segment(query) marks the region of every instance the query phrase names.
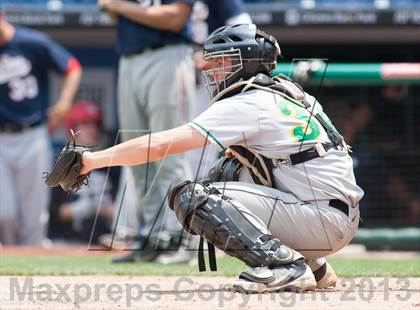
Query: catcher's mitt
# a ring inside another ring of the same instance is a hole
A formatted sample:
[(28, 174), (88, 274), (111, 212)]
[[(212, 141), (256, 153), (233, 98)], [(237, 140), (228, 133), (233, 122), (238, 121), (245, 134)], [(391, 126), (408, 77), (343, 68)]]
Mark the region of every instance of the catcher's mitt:
[(55, 187), (60, 185), (64, 191), (69, 192), (69, 191), (74, 192), (78, 191), (83, 185), (88, 185), (89, 174), (79, 175), (82, 168), (82, 154), (90, 148), (79, 144), (78, 146), (75, 142), (74, 132), (71, 131), (73, 141), (72, 143), (68, 142), (61, 152), (51, 172), (45, 172), (45, 182), (50, 187)]

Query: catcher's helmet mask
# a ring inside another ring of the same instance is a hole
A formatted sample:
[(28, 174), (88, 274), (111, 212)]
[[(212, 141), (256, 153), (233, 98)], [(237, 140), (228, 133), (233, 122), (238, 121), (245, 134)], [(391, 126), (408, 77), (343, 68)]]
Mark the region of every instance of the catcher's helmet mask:
[(219, 60), (220, 67), (214, 67), (210, 69), (203, 71), (203, 77), (205, 81), (205, 85), (211, 96), (215, 97), (214, 96), (224, 89), (229, 86), (228, 83), (231, 79), (236, 81), (235, 77), (243, 68), (243, 64), (241, 55), (241, 51), (238, 49), (234, 49), (230, 51), (224, 51), (209, 53), (204, 56), (204, 60), (210, 62), (214, 60)]
[(281, 55), (281, 51), (277, 41), (274, 37), (258, 30), (254, 24), (237, 24), (239, 25), (226, 26), (216, 29), (207, 39), (204, 43), (204, 51), (203, 60), (210, 62), (214, 62), (214, 66), (210, 69), (203, 71), (203, 75), (206, 86), (212, 98), (226, 88), (238, 81), (248, 79), (260, 73), (270, 74), (274, 69), (277, 61), (277, 57)]

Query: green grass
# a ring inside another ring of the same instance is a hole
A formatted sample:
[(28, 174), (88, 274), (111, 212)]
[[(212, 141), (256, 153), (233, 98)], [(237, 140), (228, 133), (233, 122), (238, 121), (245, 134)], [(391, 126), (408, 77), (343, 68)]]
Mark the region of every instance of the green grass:
[[(179, 264), (173, 265), (160, 265), (155, 263), (113, 264), (110, 263), (110, 257), (102, 256), (93, 257), (61, 256), (25, 256), (7, 255), (0, 258), (0, 275), (96, 275), (147, 275), (166, 276), (194, 275), (217, 276), (237, 276), (241, 271), (245, 270), (246, 266), (237, 260), (229, 257), (222, 257), (218, 258), (218, 272), (206, 272), (202, 273), (198, 272), (197, 267)], [(371, 276), (383, 277), (387, 276), (398, 277), (420, 277), (420, 260), (416, 259), (386, 260), (388, 259), (348, 259), (336, 258), (329, 260), (339, 276), (344, 277)]]

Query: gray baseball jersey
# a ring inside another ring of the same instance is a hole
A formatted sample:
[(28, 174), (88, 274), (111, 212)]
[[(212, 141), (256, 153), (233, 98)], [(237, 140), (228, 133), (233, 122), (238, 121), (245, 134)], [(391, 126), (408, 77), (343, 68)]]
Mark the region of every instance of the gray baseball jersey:
[[(269, 158), (284, 159), (290, 155), (306, 149), (320, 142), (322, 143), (329, 142), (326, 132), (316, 119), (304, 108), (297, 105), (283, 97), (263, 90), (252, 90), (217, 102), (212, 105), (204, 112), (192, 121), (190, 125), (209, 138), (214, 143), (223, 149), (233, 145), (242, 145)], [(293, 193), (300, 201), (309, 202), (339, 199), (354, 207), (363, 196), (363, 190), (356, 185), (353, 169), (352, 159), (345, 150), (330, 149), (323, 158), (318, 158), (294, 166), (279, 162), (273, 172), (276, 188), (284, 192)], [(316, 99), (306, 93), (306, 98), (317, 113), (323, 113), (322, 107)]]

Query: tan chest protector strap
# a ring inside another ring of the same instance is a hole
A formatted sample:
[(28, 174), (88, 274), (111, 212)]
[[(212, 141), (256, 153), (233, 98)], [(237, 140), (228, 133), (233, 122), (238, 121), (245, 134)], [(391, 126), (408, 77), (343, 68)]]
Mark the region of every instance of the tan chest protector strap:
[(255, 183), (258, 184), (271, 187), (274, 187), (273, 176), (272, 172), (274, 167), (272, 160), (271, 160), (244, 147), (235, 145), (229, 147), (233, 154), (238, 160), (242, 165), (248, 169)]

